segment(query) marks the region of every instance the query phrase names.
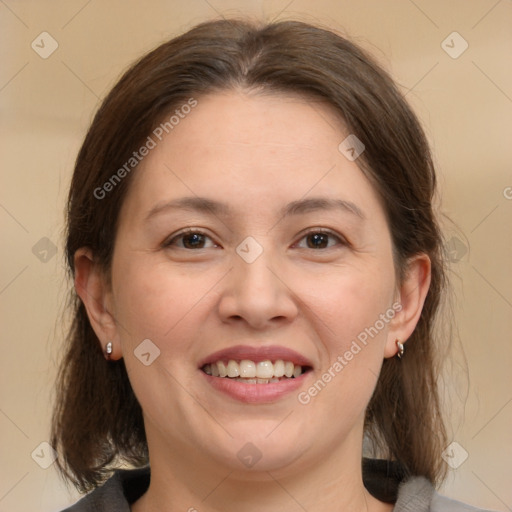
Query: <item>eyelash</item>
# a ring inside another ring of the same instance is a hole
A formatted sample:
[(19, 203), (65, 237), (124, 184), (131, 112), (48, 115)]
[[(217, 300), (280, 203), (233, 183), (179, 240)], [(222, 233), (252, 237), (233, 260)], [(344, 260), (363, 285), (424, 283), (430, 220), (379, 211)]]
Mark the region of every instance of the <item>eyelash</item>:
[[(175, 241), (183, 238), (190, 235), (195, 234), (201, 235), (211, 239), (209, 235), (203, 231), (198, 229), (191, 228), (179, 233), (166, 241), (161, 245), (166, 248), (173, 246)], [(320, 228), (315, 228), (317, 229), (312, 229), (303, 234), (299, 240), (300, 241), (310, 235), (315, 234), (328, 235), (333, 238), (337, 239), (340, 245), (345, 246), (349, 245), (345, 238), (329, 230), (324, 229)], [(306, 248), (313, 250), (322, 250), (333, 248), (332, 247), (320, 248), (322, 249)], [(190, 251), (203, 249), (205, 248), (193, 249), (188, 249), (184, 247), (178, 247), (181, 249), (190, 250)]]
[[(201, 230), (199, 229), (190, 228), (170, 238), (163, 243), (163, 247), (168, 247), (172, 246), (175, 241), (177, 240), (193, 234), (197, 234), (202, 235), (211, 239), (211, 237)], [(178, 248), (182, 249), (186, 249), (188, 248), (180, 247)], [(192, 250), (194, 249), (190, 249), (188, 250)]]
[[(349, 245), (346, 239), (340, 235), (339, 235), (332, 231), (326, 229), (318, 228), (313, 228), (302, 234), (301, 238), (298, 241), (302, 240), (310, 235), (315, 234), (327, 235), (337, 240), (340, 246), (347, 246)], [(322, 249), (306, 248), (313, 250), (321, 250), (330, 249), (335, 246), (330, 246), (332, 247), (320, 248)]]

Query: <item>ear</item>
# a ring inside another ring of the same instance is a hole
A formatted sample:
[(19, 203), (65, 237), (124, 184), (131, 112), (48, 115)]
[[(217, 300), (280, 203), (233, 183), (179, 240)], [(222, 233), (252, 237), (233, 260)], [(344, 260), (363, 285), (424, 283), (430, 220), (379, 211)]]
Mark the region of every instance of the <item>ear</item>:
[(401, 305), (401, 309), (397, 312), (389, 324), (388, 337), (384, 354), (387, 359), (396, 355), (398, 351), (396, 340), (404, 344), (413, 332), (419, 320), (429, 288), (431, 279), (431, 264), (430, 259), (426, 254), (422, 253), (409, 259), (403, 282), (399, 285), (397, 302)]
[(98, 338), (101, 344), (101, 348), (104, 353), (107, 342), (112, 342), (113, 350), (110, 359), (115, 360), (122, 358), (118, 335), (118, 331), (115, 319), (111, 312), (112, 295), (105, 275), (101, 268), (94, 260), (92, 251), (88, 248), (83, 247), (76, 251), (74, 257), (75, 279), (74, 283), (76, 291), (83, 303), (86, 309), (90, 323)]

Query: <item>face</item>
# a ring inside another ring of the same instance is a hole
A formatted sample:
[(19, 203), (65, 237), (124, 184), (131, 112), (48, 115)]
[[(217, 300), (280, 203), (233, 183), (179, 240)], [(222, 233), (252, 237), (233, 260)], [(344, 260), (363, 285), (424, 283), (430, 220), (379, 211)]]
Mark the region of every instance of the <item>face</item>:
[(131, 383), (143, 409), (152, 464), (165, 457), (187, 456), (250, 474), (250, 457), (260, 457), (255, 470), (298, 471), (334, 455), (359, 460), (364, 412), (373, 390), (384, 358), (394, 353), (397, 290), (389, 229), (377, 194), (355, 162), (349, 161), (337, 148), (349, 133), (328, 106), (287, 96), (250, 94), (238, 91), (199, 97), (197, 106), (150, 151), (134, 174), (121, 213), (112, 264), (111, 288), (105, 299), (117, 324), (113, 342), (126, 364)]

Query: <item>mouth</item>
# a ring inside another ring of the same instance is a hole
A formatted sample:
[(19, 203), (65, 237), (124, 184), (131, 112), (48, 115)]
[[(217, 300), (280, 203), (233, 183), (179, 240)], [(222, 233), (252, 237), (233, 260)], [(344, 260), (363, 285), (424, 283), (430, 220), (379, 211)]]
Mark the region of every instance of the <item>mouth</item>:
[(260, 347), (236, 346), (212, 354), (199, 363), (199, 369), (213, 388), (244, 402), (272, 402), (284, 396), (303, 384), (306, 375), (313, 370), (312, 364), (302, 355), (292, 350), (281, 347)]
[(305, 366), (293, 363), (293, 361), (278, 359), (274, 361), (269, 360), (255, 361), (246, 359), (242, 360), (221, 360), (203, 365), (201, 369), (205, 374), (214, 377), (229, 379), (247, 384), (263, 384), (276, 383), (284, 380), (295, 379), (313, 369), (309, 366)]

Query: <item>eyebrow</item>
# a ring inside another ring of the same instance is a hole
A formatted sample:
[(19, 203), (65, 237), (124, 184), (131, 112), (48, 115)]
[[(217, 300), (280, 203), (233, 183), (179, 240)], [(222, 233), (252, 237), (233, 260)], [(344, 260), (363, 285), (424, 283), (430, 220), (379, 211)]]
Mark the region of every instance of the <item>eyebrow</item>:
[[(319, 197), (311, 197), (313, 198), (302, 199), (290, 202), (281, 209), (279, 213), (280, 218), (297, 215), (301, 215), (312, 212), (319, 211), (340, 210), (354, 215), (363, 220), (367, 218), (360, 208), (352, 202), (347, 200)], [(168, 211), (177, 210), (185, 210), (199, 212), (216, 216), (228, 216), (233, 213), (229, 205), (218, 201), (203, 197), (195, 196), (190, 196), (177, 199), (158, 204), (150, 210), (145, 219), (147, 221), (157, 215)]]

